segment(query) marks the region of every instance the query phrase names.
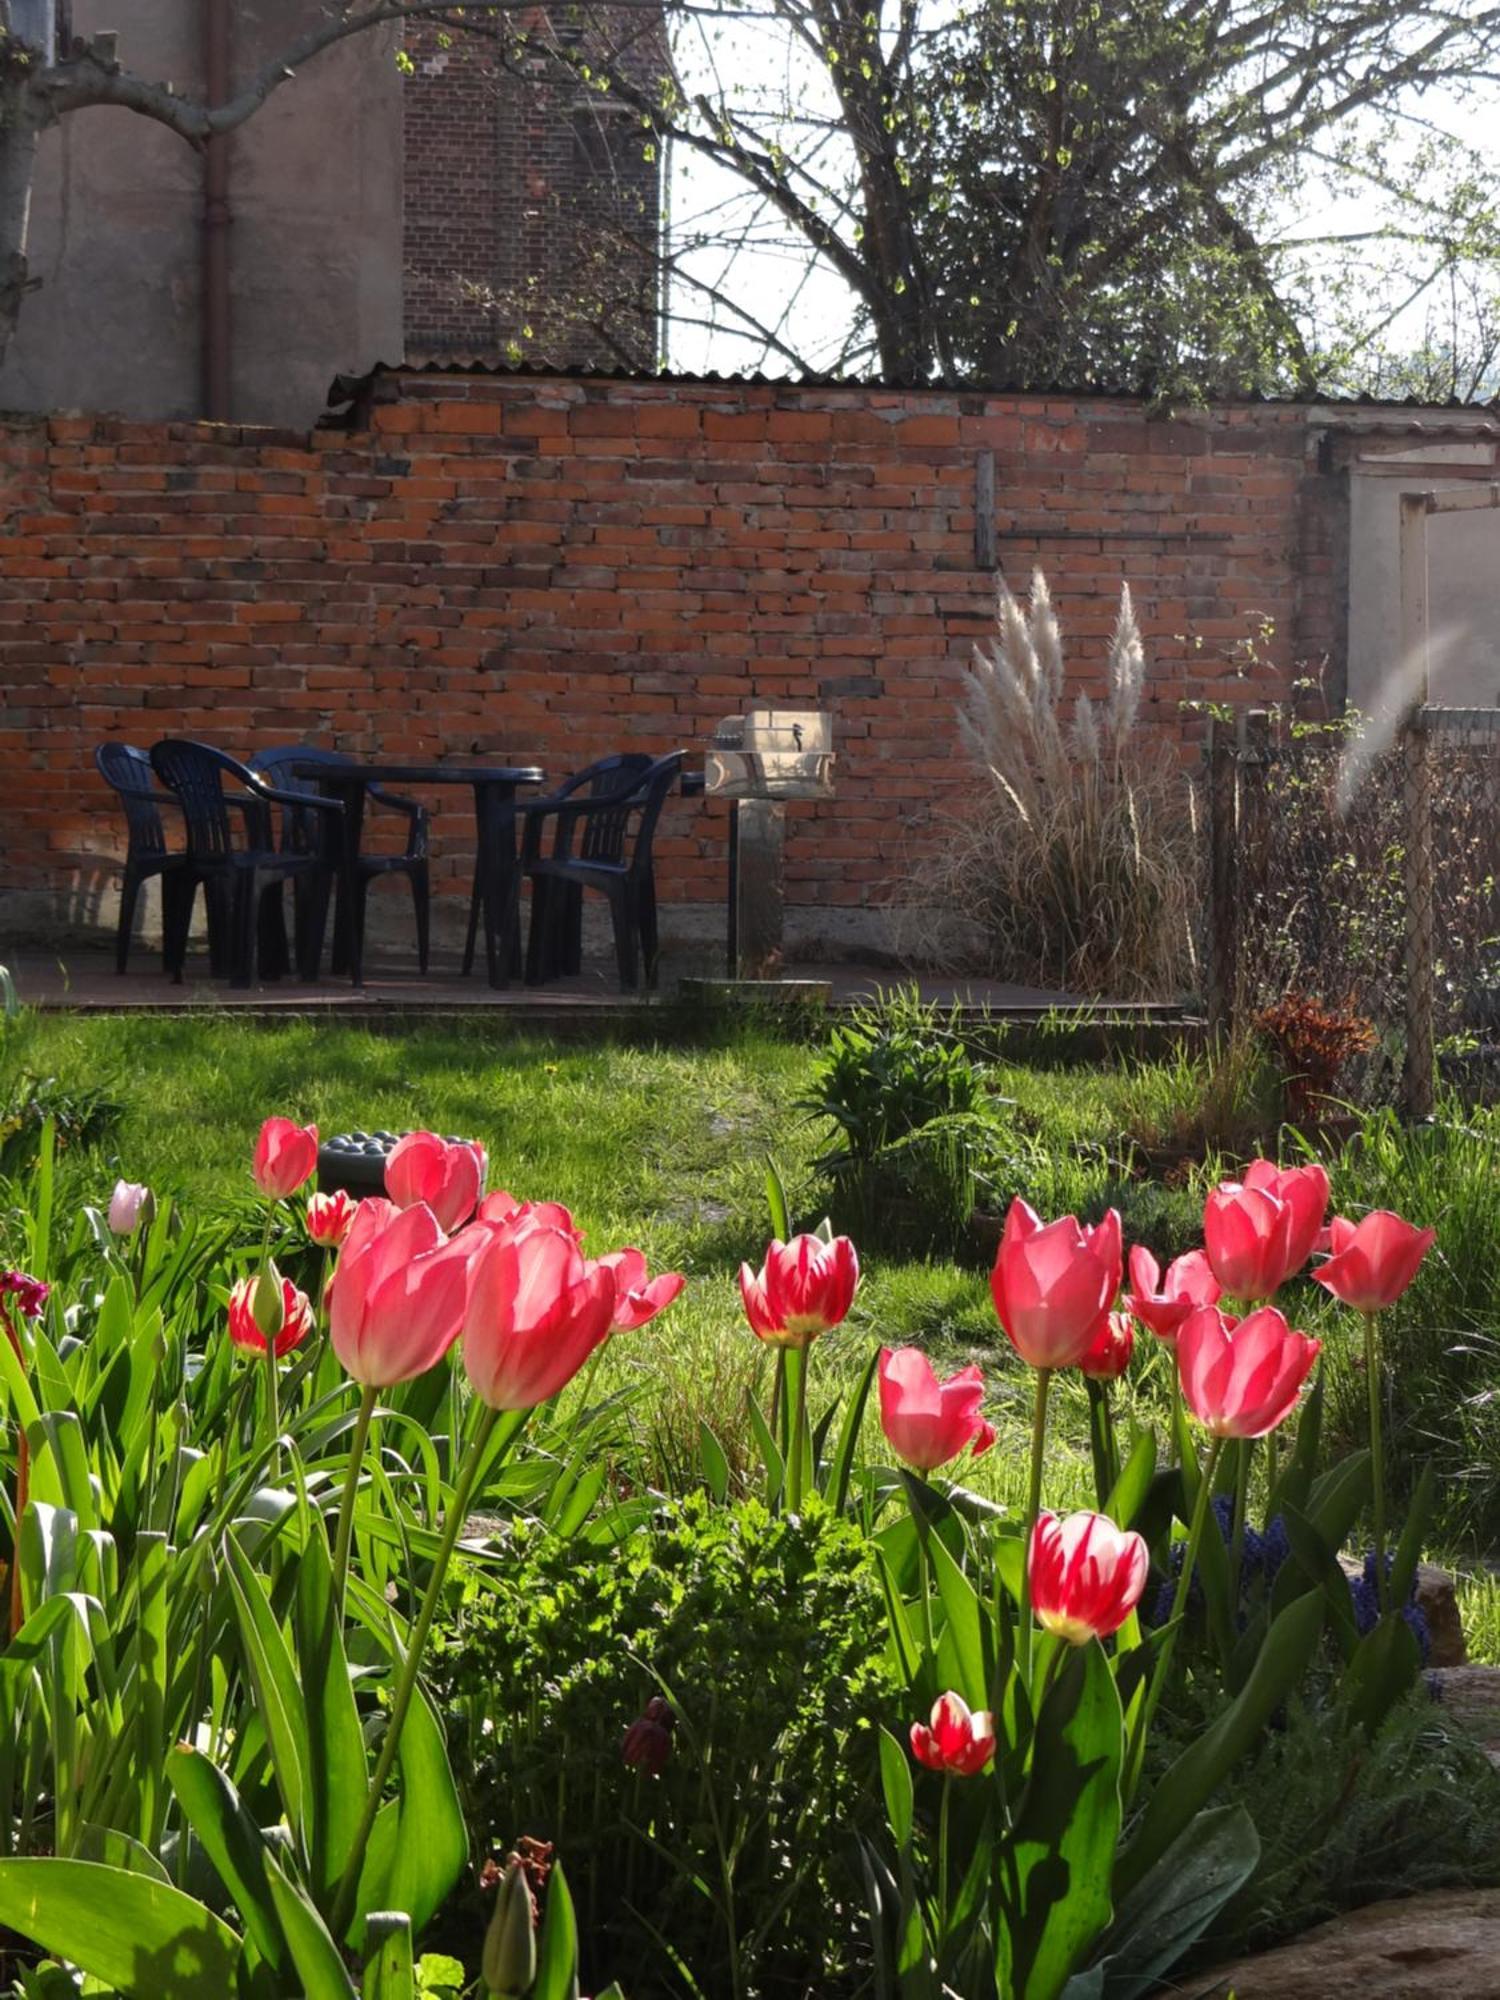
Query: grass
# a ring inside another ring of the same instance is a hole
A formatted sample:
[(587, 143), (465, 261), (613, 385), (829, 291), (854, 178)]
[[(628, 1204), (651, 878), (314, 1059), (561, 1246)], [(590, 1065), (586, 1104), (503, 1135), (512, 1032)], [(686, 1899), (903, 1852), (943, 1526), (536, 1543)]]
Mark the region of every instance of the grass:
[[(64, 1156), (64, 1195), (102, 1204), (118, 1174), (202, 1207), (248, 1187), (248, 1160), (261, 1119), (272, 1110), (317, 1122), (321, 1131), (423, 1125), (485, 1142), (493, 1185), (569, 1204), (596, 1250), (637, 1242), (656, 1268), (683, 1268), (694, 1282), (666, 1320), (609, 1348), (599, 1386), (641, 1385), (632, 1416), (657, 1463), (687, 1473), (696, 1463), (702, 1421), (743, 1454), (745, 1389), (769, 1390), (770, 1356), (745, 1329), (734, 1277), (741, 1259), (758, 1260), (769, 1231), (763, 1176), (772, 1157), (786, 1180), (795, 1223), (816, 1224), (825, 1194), (811, 1161), (827, 1145), (827, 1128), (791, 1107), (810, 1090), (817, 1050), (752, 1028), (688, 1048), (626, 1041), (579, 1046), (487, 1024), (429, 1026), (395, 1034), (332, 1024), (247, 1025), (229, 1020), (23, 1016), (0, 1035), (0, 1108), (15, 1098), (22, 1078), (57, 1078), (59, 1090), (97, 1090), (123, 1107), (102, 1142), (84, 1137)], [(1500, 1116), (1478, 1113), (1415, 1133), (1375, 1118), (1334, 1169), (1337, 1207), (1387, 1205), (1440, 1227), (1439, 1247), (1384, 1332), (1394, 1372), (1389, 1428), (1409, 1473), (1432, 1451), (1443, 1469), (1443, 1546), (1458, 1552), (1476, 1657), (1500, 1659), (1500, 1597), (1479, 1556), (1500, 1540), (1500, 1400), (1495, 1391), (1500, 1285)], [(1197, 1239), (1203, 1189), (1235, 1156), (1181, 1169), (1168, 1187), (1145, 1170), (1141, 1147), (1172, 1142), (1191, 1121), (1193, 1098), (1238, 1104), (1249, 1087), (1196, 1058), (1109, 1066), (1023, 1067), (1002, 1057), (986, 1077), (997, 1104), (997, 1142), (987, 1202), (998, 1209), (1021, 1192), (1041, 1211), (1096, 1217), (1111, 1200), (1123, 1206), (1127, 1236), (1168, 1255)], [(871, 1342), (923, 1345), (942, 1369), (977, 1360), (985, 1369), (998, 1445), (959, 1473), (975, 1490), (1016, 1509), (1023, 1503), (1032, 1382), (998, 1331), (983, 1268), (897, 1257), (864, 1241), (865, 1282), (848, 1325), (819, 1344), (813, 1379), (814, 1404), (845, 1386), (868, 1357)], [(1364, 1393), (1352, 1320), (1305, 1279), (1289, 1287), (1284, 1304), (1293, 1321), (1325, 1336), (1331, 1426), (1341, 1446), (1363, 1442)], [(1058, 1381), (1048, 1501), (1067, 1506), (1090, 1498), (1086, 1411), (1080, 1382)], [(1151, 1422), (1165, 1407), (1164, 1356), (1151, 1352), (1127, 1379), (1121, 1415)]]

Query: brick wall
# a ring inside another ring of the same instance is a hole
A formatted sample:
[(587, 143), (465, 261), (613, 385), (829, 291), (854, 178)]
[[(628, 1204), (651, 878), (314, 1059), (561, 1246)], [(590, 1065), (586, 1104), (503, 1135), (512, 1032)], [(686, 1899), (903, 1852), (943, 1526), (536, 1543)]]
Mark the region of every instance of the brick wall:
[[(663, 194), (659, 156), (636, 116), (581, 83), (556, 52), (559, 38), (579, 34), (566, 13), (554, 26), (541, 9), (505, 17), (494, 38), (459, 34), (430, 19), (407, 24), (406, 51), (411, 66), (405, 92), (405, 236), (407, 352), (545, 355), (550, 365), (655, 366), (658, 337), (657, 264)], [(585, 33), (587, 52), (651, 91), (669, 63), (661, 18), (633, 9), (614, 18), (607, 9), (592, 12)]]
[[(1290, 407), (1235, 408), (1161, 421), (1126, 403), (1055, 398), (419, 373), (377, 379), (357, 432), (286, 433), (68, 418), (0, 428), (0, 500), (6, 532), (0, 587), (0, 908), (12, 929), (57, 916), (88, 923), (107, 903), (120, 827), (89, 757), (100, 738), (198, 734), (232, 749), (305, 738), (383, 756), (536, 757), (556, 774), (614, 748), (699, 744), (720, 716), (763, 702), (831, 707), (839, 756), (837, 799), (791, 810), (788, 889), (794, 924), (826, 950), (880, 938), (883, 900), (930, 813), (966, 786), (952, 718), (959, 671), (974, 640), (990, 631), (993, 575), (976, 560), (976, 498), (991, 454), (997, 561), (1017, 588), (1039, 561), (1052, 579), (1080, 687), (1098, 672), (1124, 579), (1132, 584), (1150, 655), (1149, 713), (1184, 742), (1199, 726), (1183, 702), (1267, 700), (1338, 630), (1337, 488), (1318, 472), (1312, 412)], [(661, 837), (663, 891), (677, 922), (717, 923), (726, 838), (723, 807), (674, 801)], [(461, 913), (471, 850), (459, 793), (440, 800), (438, 887), (451, 918)], [(1271, 630), (1248, 677), (1234, 649), (1265, 621)]]

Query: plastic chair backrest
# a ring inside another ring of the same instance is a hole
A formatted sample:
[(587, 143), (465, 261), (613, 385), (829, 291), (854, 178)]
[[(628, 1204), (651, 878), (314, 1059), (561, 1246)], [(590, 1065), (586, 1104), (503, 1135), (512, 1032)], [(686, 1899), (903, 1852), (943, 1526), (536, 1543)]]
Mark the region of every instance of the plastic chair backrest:
[(119, 796), (127, 823), (130, 856), (140, 858), (164, 856), (169, 850), (156, 797), (156, 785), (150, 758), (145, 751), (120, 742), (110, 741), (97, 746), (94, 755), (96, 766), (104, 780)]
[(226, 773), (248, 790), (252, 774), (234, 758), (212, 747), (186, 739), (166, 738), (151, 746), (150, 764), (165, 786), (176, 794), (184, 812), (189, 852), (199, 859), (223, 856), (233, 851), (231, 821), (222, 781)]
[(577, 859), (612, 866), (627, 865), (626, 847), (634, 821), (634, 845), (627, 864), (636, 873), (649, 867), (652, 837), (665, 797), (679, 774), (684, 755), (680, 750), (660, 759), (640, 758), (641, 768), (627, 789), (605, 793), (611, 805), (580, 816), (582, 824)]
[[(301, 745), (282, 745), (257, 753), (251, 763), (252, 770), (276, 789), (314, 796), (320, 795), (316, 778), (299, 775), (294, 767), (316, 764), (339, 765), (352, 761), (342, 753), (315, 746)], [(320, 814), (282, 807), (282, 846), (284, 851), (303, 853), (316, 851), (325, 833)]]

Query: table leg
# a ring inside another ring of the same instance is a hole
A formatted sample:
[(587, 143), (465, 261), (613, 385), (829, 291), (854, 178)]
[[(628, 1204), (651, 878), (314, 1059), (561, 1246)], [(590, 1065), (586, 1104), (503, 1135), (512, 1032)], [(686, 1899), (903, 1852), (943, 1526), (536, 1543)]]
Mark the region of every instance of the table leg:
[(492, 989), (504, 987), (518, 967), (518, 956), (513, 935), (517, 893), (515, 844), (514, 787), (491, 783), (475, 785), (476, 849), (476, 877), (482, 903), (488, 980)]
[(339, 932), (341, 925), (352, 987), (363, 987), (363, 926), (358, 896), (358, 862), (366, 788), (364, 782), (351, 782), (343, 789), (345, 810), (342, 831), (342, 872), (338, 910), (335, 923), (335, 951), (339, 948)]

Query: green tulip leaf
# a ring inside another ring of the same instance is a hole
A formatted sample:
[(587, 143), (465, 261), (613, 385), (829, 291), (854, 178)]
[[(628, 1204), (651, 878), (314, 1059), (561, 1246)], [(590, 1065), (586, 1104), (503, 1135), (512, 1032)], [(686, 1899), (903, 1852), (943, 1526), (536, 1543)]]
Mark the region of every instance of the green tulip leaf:
[(1396, 1703), (1414, 1686), (1421, 1672), (1421, 1656), (1418, 1641), (1400, 1612), (1393, 1610), (1386, 1613), (1359, 1644), (1340, 1684), (1340, 1695), (1354, 1721), (1373, 1737)]
[(305, 1840), (310, 1814), (310, 1751), (304, 1695), (285, 1635), (272, 1610), (264, 1585), (233, 1531), (225, 1535), (225, 1550), (234, 1605), (257, 1705), (265, 1730), (282, 1803), (292, 1829)]
[(418, 1992), (410, 1918), (403, 1912), (371, 1912), (367, 1919), (365, 1943), (366, 1960), (361, 1987), (361, 2000), (415, 2000)]
[(260, 1830), (242, 1804), (230, 1779), (192, 1745), (179, 1744), (169, 1753), (166, 1770), (168, 1781), (196, 1838), (240, 1914), (247, 1934), (263, 1960), (279, 1970), (286, 1968), (286, 1949), (268, 1882), (266, 1844)]
[(208, 1908), (176, 1888), (140, 1873), (86, 1861), (27, 1857), (0, 1861), (0, 1921), (52, 1955), (69, 1961), (130, 2000), (225, 2000), (235, 1992), (242, 1947), (236, 1934)]
[(379, 1901), (386, 1907), (406, 1911), (418, 1933), (431, 1921), (459, 1878), (468, 1859), (468, 1834), (439, 1720), (419, 1682), (403, 1731), (397, 1762), (400, 1775), (400, 1790), (389, 1869), (380, 1888)]
[(537, 1971), (529, 2000), (578, 2000), (577, 1976), (578, 1942), (574, 1907), (561, 1862), (553, 1865), (547, 1881), (546, 1906), (537, 1946)]
[(355, 1992), (337, 1944), (304, 1889), (289, 1878), (272, 1855), (266, 1855), (266, 1875), (271, 1899), (298, 1977), (298, 2000), (352, 2000)]
[(1122, 1529), (1131, 1528), (1149, 1493), (1156, 1473), (1157, 1458), (1155, 1433), (1148, 1429), (1138, 1432), (1102, 1511)]
[(1252, 1876), (1260, 1859), (1260, 1839), (1245, 1807), (1237, 1805), (1198, 1813), (1118, 1910), (1103, 1946), (1100, 1964), (1108, 2000), (1142, 2000), (1163, 1990), (1162, 1983), (1221, 1910)]
[(1306, 1672), (1322, 1631), (1323, 1595), (1315, 1590), (1302, 1595), (1274, 1618), (1256, 1663), (1232, 1705), (1181, 1754), (1156, 1785), (1135, 1830), (1115, 1864), (1115, 1892), (1122, 1898), (1138, 1885), (1253, 1744), (1267, 1722)]
[(1072, 1651), (1043, 1700), (1034, 1731), (1032, 1772), (1014, 1824), (1012, 1856), (1001, 1886), (1002, 1915), (996, 1931), (996, 1984), (1008, 2000), (1054, 2000), (1111, 1920), (1110, 1874), (1121, 1822), (1120, 1777), (1124, 1751), (1122, 1711), (1108, 1661), (1098, 1641)]
[(825, 1496), (835, 1512), (842, 1512), (846, 1506), (853, 1464), (869, 1395), (879, 1362), (878, 1345), (872, 1352), (848, 1403), (827, 1475)]
[(328, 1909), (350, 1858), (368, 1783), (367, 1757), (338, 1615), (334, 1609), (331, 1565), (322, 1531), (315, 1523), (309, 1532), (298, 1569), (294, 1623), (308, 1743), (307, 1789), (309, 1883), (318, 1907)]
[(881, 1727), (879, 1734), (879, 1756), (881, 1780), (889, 1823), (898, 1847), (905, 1849), (910, 1844), (913, 1826), (914, 1794), (913, 1780), (907, 1750), (891, 1732)]
[(699, 1430), (700, 1459), (708, 1492), (716, 1504), (723, 1505), (727, 1498), (730, 1480), (729, 1462), (716, 1436), (706, 1421), (700, 1418)]

